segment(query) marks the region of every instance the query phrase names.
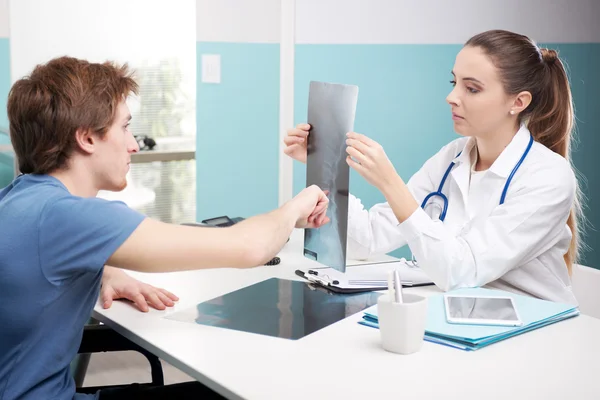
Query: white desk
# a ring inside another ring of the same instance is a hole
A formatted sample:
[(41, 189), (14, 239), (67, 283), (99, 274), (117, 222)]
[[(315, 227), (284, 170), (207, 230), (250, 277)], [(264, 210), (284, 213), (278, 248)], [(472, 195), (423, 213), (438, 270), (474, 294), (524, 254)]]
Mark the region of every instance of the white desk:
[[(299, 279), (294, 273), (296, 268), (318, 265), (301, 256), (294, 240), (281, 253), (282, 263), (278, 266), (264, 267), (248, 270), (223, 269), (163, 274), (132, 274), (146, 282), (169, 289), (180, 297), (180, 303), (166, 311), (152, 310), (144, 315), (125, 302), (115, 302), (109, 311), (96, 306), (94, 317), (228, 398), (257, 400), (272, 399), (332, 399), (339, 398), (362, 399), (390, 398), (417, 399), (600, 399), (600, 380), (597, 367), (600, 361), (600, 320), (584, 316), (561, 322), (496, 344), (478, 351), (470, 353), (426, 342), (420, 352), (407, 356), (388, 353), (380, 348), (378, 330), (357, 324), (362, 312), (298, 340), (290, 340), (164, 319), (166, 315), (271, 277)], [(414, 293), (437, 293), (434, 287), (408, 289)]]

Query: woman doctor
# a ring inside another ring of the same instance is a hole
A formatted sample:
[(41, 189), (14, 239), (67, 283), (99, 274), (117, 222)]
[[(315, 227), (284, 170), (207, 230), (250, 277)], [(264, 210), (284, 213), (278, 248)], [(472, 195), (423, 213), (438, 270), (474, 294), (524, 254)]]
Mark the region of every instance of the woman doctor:
[[(574, 118), (570, 87), (564, 67), (555, 50), (541, 49), (528, 37), (496, 29), (473, 36), (457, 55), (452, 73), (453, 89), (447, 97), (456, 133), (464, 137), (452, 141), (427, 161), (407, 183), (398, 174), (381, 146), (367, 136), (352, 132), (347, 135), (347, 163), (371, 184), (381, 191), (387, 201), (366, 211), (358, 198), (349, 195), (348, 252), (355, 258), (366, 258), (371, 254), (388, 252), (408, 244), (419, 265), (442, 290), (484, 285), (553, 301), (577, 304), (570, 286), (570, 271), (579, 251), (577, 223), (580, 212), (577, 182), (569, 157)], [(287, 134), (285, 153), (298, 161), (306, 162), (306, 141), (310, 127), (301, 123)]]

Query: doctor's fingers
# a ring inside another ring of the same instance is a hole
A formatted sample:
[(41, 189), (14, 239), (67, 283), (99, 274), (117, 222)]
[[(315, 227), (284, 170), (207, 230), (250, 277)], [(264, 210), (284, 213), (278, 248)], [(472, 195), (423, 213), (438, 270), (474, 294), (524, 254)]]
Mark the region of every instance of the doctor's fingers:
[(305, 137), (295, 136), (286, 136), (283, 141), (286, 145), (301, 144), (305, 142)]
[[(297, 144), (293, 144), (286, 147), (283, 150), (285, 154), (292, 156), (295, 152), (300, 150), (301, 149), (302, 149), (301, 145)], [(306, 151), (306, 149), (303, 150)]]
[(362, 176), (366, 178), (366, 176), (368, 173), (369, 169), (364, 167), (364, 166), (354, 160), (349, 156), (346, 159), (347, 164), (356, 171)]
[(370, 147), (376, 148), (380, 148), (381, 146), (379, 143), (368, 137), (366, 135), (354, 132), (351, 132), (347, 133), (347, 138), (356, 140), (361, 142), (365, 144)]
[(355, 148), (348, 146), (346, 150), (349, 156), (350, 156), (357, 162), (361, 165), (366, 166), (371, 164), (371, 161), (369, 157), (361, 152)]
[(295, 128), (294, 128), (287, 130), (287, 136), (292, 137), (301, 137), (305, 138), (309, 135), (309, 131), (307, 130)]
[(363, 142), (360, 141), (356, 139), (347, 139), (346, 142), (347, 146), (354, 148), (361, 152), (362, 154), (367, 155), (371, 155), (375, 153), (376, 149), (369, 146)]

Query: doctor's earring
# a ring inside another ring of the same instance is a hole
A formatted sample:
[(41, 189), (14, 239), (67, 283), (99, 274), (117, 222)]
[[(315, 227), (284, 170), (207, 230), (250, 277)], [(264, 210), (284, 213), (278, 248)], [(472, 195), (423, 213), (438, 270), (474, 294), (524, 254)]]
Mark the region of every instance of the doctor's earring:
[(514, 109), (513, 111), (512, 109), (510, 112), (511, 115), (514, 115), (515, 113)]

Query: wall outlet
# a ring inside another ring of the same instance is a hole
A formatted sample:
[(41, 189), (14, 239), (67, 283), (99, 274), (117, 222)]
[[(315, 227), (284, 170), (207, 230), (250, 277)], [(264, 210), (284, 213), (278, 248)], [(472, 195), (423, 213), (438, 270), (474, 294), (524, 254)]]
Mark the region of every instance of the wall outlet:
[(221, 58), (219, 54), (203, 54), (201, 58), (202, 68), (202, 83), (221, 83)]

